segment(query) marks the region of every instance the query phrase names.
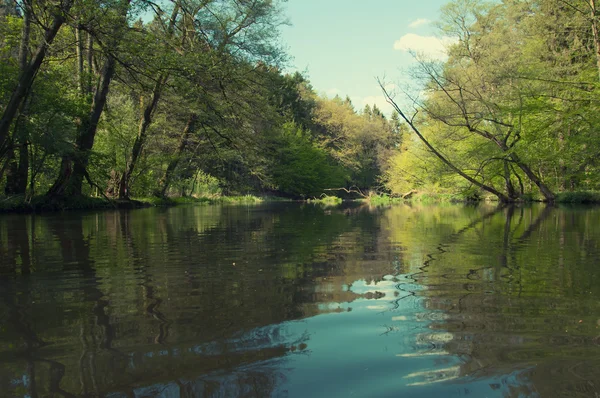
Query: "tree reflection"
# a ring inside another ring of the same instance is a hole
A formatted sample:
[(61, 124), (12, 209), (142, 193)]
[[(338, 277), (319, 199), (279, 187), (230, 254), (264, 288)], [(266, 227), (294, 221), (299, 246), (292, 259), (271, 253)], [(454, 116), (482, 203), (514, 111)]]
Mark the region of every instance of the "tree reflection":
[[(426, 246), (439, 248), (428, 253), (424, 251), (422, 265), (411, 265), (410, 274), (424, 289), (414, 293), (425, 299), (424, 306), (430, 311), (440, 311), (444, 314), (433, 318), (428, 328), (439, 331), (421, 334), (416, 338), (437, 348), (436, 353), (461, 357), (460, 363), (449, 375), (441, 376), (430, 372), (416, 373), (417, 379), (428, 382), (516, 375), (506, 393), (510, 396), (594, 396), (600, 393), (600, 378), (597, 316), (600, 312), (600, 290), (591, 282), (600, 276), (600, 270), (590, 268), (600, 253), (592, 225), (600, 225), (600, 212), (593, 210), (574, 212), (549, 206), (537, 207), (506, 207), (480, 214), (464, 227), (465, 217), (458, 216), (442, 217), (444, 225)], [(402, 233), (415, 233), (421, 225), (415, 223), (413, 231), (407, 230)], [(581, 275), (587, 275), (590, 280), (582, 280)]]
[[(14, 341), (24, 340), (27, 361), (9, 360), (2, 365), (0, 387), (17, 395), (26, 384), (30, 396), (54, 394), (65, 396), (106, 396), (117, 392), (126, 396), (153, 396), (153, 391), (173, 389), (183, 396), (218, 396), (227, 395), (270, 396), (285, 377), (278, 363), (289, 355), (308, 352), (309, 335), (293, 335), (287, 332), (284, 322), (329, 311), (328, 302), (350, 302), (362, 296), (342, 289), (364, 275), (364, 260), (355, 259), (354, 253), (377, 253), (377, 240), (363, 241), (360, 225), (366, 221), (374, 224), (374, 215), (366, 213), (358, 218), (348, 217), (342, 210), (325, 212), (316, 206), (301, 210), (284, 206), (274, 211), (252, 211), (243, 207), (196, 207), (42, 216), (36, 216), (37, 241), (31, 246), (32, 227), (24, 228), (22, 234), (2, 235), (11, 245), (2, 261), (4, 275), (16, 277), (20, 269), (35, 269), (29, 280), (31, 287), (12, 285), (5, 297), (22, 297), (25, 290), (33, 295), (30, 306), (18, 309), (11, 303), (12, 315), (3, 318), (7, 327), (2, 333), (3, 351), (12, 354)], [(390, 272), (390, 261), (370, 254), (371, 279)], [(354, 242), (362, 242), (350, 251), (339, 238), (345, 235)], [(31, 258), (26, 266), (16, 266), (20, 258)], [(15, 383), (25, 375), (28, 382)], [(387, 268), (384, 273), (373, 266)]]
[[(16, 396), (73, 396), (128, 397), (156, 396), (161, 391), (176, 396), (268, 396), (281, 394), (291, 368), (290, 359), (307, 358), (317, 346), (313, 332), (288, 327), (292, 322), (330, 313), (348, 322), (373, 322), (377, 325), (358, 324), (359, 338), (348, 343), (353, 348), (363, 343), (365, 329), (375, 339), (401, 337), (401, 352), (390, 354), (394, 360), (411, 361), (432, 357), (436, 365), (419, 369), (408, 365), (402, 382), (416, 388), (425, 385), (509, 377), (507, 395), (593, 395), (598, 378), (598, 323), (600, 286), (594, 260), (600, 259), (599, 239), (600, 211), (545, 207), (473, 206), (397, 206), (387, 209), (356, 206), (325, 211), (318, 207), (283, 204), (270, 207), (223, 207), (215, 206), (0, 218), (1, 270), (0, 390)], [(492, 382), (490, 393), (501, 388)]]

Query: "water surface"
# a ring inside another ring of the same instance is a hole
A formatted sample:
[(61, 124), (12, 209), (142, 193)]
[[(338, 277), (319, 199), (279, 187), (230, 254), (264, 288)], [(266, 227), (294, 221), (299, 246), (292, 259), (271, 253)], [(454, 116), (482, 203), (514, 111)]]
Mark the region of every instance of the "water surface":
[(140, 210), (0, 216), (0, 396), (13, 397), (301, 397), (464, 397), (598, 397), (600, 391), (600, 208), (463, 206), (396, 206), (384, 209), (355, 205), (333, 208), (295, 204), (270, 204), (257, 206), (196, 206)]

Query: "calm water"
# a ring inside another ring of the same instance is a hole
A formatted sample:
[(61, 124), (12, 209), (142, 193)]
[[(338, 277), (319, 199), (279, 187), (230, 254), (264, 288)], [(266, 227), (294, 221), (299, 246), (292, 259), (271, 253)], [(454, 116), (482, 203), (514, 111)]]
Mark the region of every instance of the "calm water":
[(270, 396), (309, 397), (600, 397), (600, 208), (418, 206), (325, 208), (296, 204), (277, 204), (252, 207), (184, 207), (107, 212), (0, 216), (0, 397), (266, 397)]

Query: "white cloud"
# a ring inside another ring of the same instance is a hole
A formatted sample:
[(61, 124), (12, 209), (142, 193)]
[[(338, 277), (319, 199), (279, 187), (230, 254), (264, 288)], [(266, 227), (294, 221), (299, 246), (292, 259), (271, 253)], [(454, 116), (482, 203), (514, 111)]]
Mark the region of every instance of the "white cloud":
[(446, 48), (457, 42), (456, 38), (445, 36), (438, 38), (434, 36), (422, 36), (410, 33), (403, 36), (395, 42), (393, 48), (396, 50), (408, 52), (413, 52), (424, 55), (431, 58), (444, 60), (447, 56)]
[(415, 28), (422, 25), (429, 24), (431, 21), (427, 19), (421, 18), (420, 18), (411, 22), (408, 26), (410, 28)]

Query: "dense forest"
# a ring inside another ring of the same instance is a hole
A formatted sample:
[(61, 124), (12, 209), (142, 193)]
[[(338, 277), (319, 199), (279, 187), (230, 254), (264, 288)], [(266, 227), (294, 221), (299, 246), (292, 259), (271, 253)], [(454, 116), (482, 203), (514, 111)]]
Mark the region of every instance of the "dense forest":
[(149, 1), (25, 1), (16, 3), (6, 0), (2, 6), (0, 92), (2, 118), (0, 122), (0, 179), (5, 195), (47, 195), (55, 198), (88, 195), (122, 198), (152, 196), (264, 193), (296, 198), (316, 196), (329, 188), (355, 186), (363, 190), (381, 185), (380, 179), (392, 150), (398, 146), (398, 119), (390, 122), (376, 106), (356, 111), (348, 99), (319, 97), (302, 74), (283, 74), (280, 67), (287, 62), (278, 37), (278, 29), (285, 21), (279, 2), (268, 0), (173, 1), (156, 4)]
[(442, 9), (439, 34), (456, 39), (443, 63), (415, 53), (414, 81), (419, 85), (418, 95), (404, 90), (408, 101), (387, 91), (385, 81), (380, 86), (396, 112), (387, 116), (374, 105), (357, 110), (348, 98), (318, 96), (305, 75), (284, 73), (290, 62), (277, 33), (287, 23), (280, 0), (171, 0), (156, 3), (148, 0), (0, 0), (0, 189), (5, 197), (61, 199), (85, 196), (120, 198), (261, 194), (298, 198), (316, 197), (340, 188), (366, 195), (370, 192), (400, 195), (411, 190), (467, 198), (493, 197), (503, 201), (534, 199), (553, 201), (559, 192), (598, 190), (599, 120), (600, 38), (595, 0), (547, 0), (484, 2), (473, 0), (453, 0)]
[(456, 43), (448, 48), (448, 59), (444, 62), (434, 62), (416, 53), (415, 78), (423, 84), (421, 95), (409, 95), (416, 109), (401, 109), (381, 84), (384, 93), (414, 133), (413, 139), (406, 140), (402, 149), (393, 155), (387, 176), (387, 185), (394, 193), (416, 188), (439, 192), (463, 192), (465, 196), (492, 196), (504, 201), (523, 199), (541, 199), (552, 202), (558, 193), (597, 190), (599, 182), (600, 137), (597, 130), (600, 122), (600, 38), (598, 33), (599, 13), (593, 0), (507, 0), (489, 3), (473, 0), (457, 0), (442, 7), (440, 26), (442, 36), (456, 38)]

